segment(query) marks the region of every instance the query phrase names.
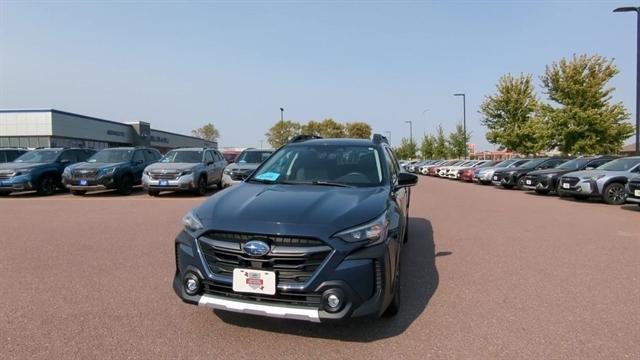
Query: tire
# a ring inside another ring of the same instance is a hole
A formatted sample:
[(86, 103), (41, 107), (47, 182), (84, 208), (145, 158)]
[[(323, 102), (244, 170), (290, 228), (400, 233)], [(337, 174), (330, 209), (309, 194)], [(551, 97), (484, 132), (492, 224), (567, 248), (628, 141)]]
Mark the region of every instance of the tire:
[(85, 190), (73, 190), (72, 188), (71, 193), (72, 195), (77, 196), (81, 196), (85, 195), (87, 191)]
[(603, 199), (605, 203), (612, 205), (623, 205), (626, 201), (626, 191), (624, 185), (620, 183), (611, 183), (604, 188), (603, 195)]
[(149, 190), (148, 193), (149, 196), (155, 197), (159, 196), (160, 192), (160, 191), (153, 190)]
[(56, 186), (54, 178), (50, 175), (44, 175), (40, 180), (38, 186), (36, 190), (39, 195), (46, 196), (52, 195), (55, 191)]
[(129, 175), (124, 175), (120, 180), (120, 182), (117, 189), (118, 194), (123, 195), (128, 195), (132, 193), (133, 189), (133, 180), (131, 176)]
[(550, 191), (548, 190), (538, 189), (533, 190), (538, 194), (541, 195), (545, 195), (549, 194)]
[(520, 177), (517, 181), (516, 189), (517, 188), (519, 190), (524, 190), (525, 181), (524, 177)]
[(394, 289), (393, 299), (392, 300), (383, 314), (384, 317), (391, 317), (397, 315), (400, 309), (401, 303), (401, 288), (400, 273), (401, 263), (399, 263), (396, 271)]
[(199, 177), (196, 189), (194, 191), (195, 195), (199, 196), (203, 196), (206, 195), (207, 189), (207, 182), (205, 177), (204, 176), (200, 176), (202, 177)]

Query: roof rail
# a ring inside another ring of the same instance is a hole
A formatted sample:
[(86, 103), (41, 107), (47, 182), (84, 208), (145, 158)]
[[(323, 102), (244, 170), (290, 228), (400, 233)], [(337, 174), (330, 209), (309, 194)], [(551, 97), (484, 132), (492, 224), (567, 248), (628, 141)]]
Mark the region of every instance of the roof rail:
[(389, 144), (389, 143), (388, 139), (384, 136), (380, 134), (374, 134), (372, 139), (375, 144), (386, 143), (388, 146)]
[(290, 139), (288, 143), (292, 143), (301, 142), (309, 140), (318, 139), (322, 139), (322, 137), (317, 135), (309, 134), (302, 134), (300, 135), (294, 136), (294, 137)]

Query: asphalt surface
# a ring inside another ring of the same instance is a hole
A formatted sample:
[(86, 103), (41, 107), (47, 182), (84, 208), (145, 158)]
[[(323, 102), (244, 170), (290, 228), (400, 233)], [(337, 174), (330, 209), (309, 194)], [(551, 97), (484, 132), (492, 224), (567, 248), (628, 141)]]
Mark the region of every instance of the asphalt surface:
[(171, 195), (152, 198), (140, 193), (125, 198), (107, 193), (79, 198), (64, 193), (43, 199), (29, 194), (0, 199), (0, 359), (119, 359), (312, 358), (423, 359), (427, 358), (494, 359), (601, 359), (640, 358), (640, 206), (609, 206), (595, 202), (580, 202), (445, 180), (422, 177), (412, 193), (410, 241), (403, 256), (403, 305), (397, 318), (324, 325), (217, 312), (184, 304), (174, 295), (171, 285), (174, 268), (173, 240), (185, 212), (205, 199), (183, 195)]

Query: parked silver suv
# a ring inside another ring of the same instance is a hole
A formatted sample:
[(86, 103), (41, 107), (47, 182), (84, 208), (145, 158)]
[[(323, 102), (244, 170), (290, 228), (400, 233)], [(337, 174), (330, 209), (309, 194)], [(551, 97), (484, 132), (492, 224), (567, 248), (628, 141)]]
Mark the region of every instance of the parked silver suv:
[(191, 191), (199, 195), (205, 195), (209, 186), (214, 184), (221, 188), (223, 171), (227, 164), (225, 159), (216, 149), (200, 148), (181, 148), (169, 151), (160, 161), (149, 166), (144, 170), (142, 182), (149, 195), (156, 196), (162, 191)]
[(274, 150), (268, 149), (256, 149), (250, 148), (245, 150), (237, 156), (234, 163), (230, 164), (224, 169), (223, 182), (223, 186), (226, 187), (240, 183), (244, 180), (264, 161), (274, 152)]

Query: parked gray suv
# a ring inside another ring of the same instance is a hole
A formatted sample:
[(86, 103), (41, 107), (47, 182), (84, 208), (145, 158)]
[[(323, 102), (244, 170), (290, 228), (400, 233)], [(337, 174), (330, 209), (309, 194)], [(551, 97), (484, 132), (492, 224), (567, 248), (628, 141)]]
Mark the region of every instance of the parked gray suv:
[(237, 184), (243, 181), (264, 161), (271, 156), (274, 150), (268, 149), (256, 149), (250, 148), (245, 150), (237, 156), (234, 163), (230, 164), (224, 169), (223, 182), (223, 186), (226, 187)]
[(162, 191), (191, 191), (198, 195), (205, 195), (209, 186), (216, 185), (220, 188), (222, 187), (222, 181), (223, 171), (227, 163), (224, 157), (216, 149), (202, 148), (182, 148), (169, 151), (160, 161), (149, 166), (144, 170), (142, 182), (145, 189), (150, 196), (156, 196)]
[(563, 175), (560, 179), (558, 189), (560, 196), (565, 195), (572, 196), (577, 199), (586, 199), (592, 197), (600, 197), (606, 204), (619, 205), (624, 204), (626, 200), (626, 194), (625, 185), (629, 179), (640, 174), (640, 156), (620, 158), (599, 166), (597, 169), (573, 172)]

